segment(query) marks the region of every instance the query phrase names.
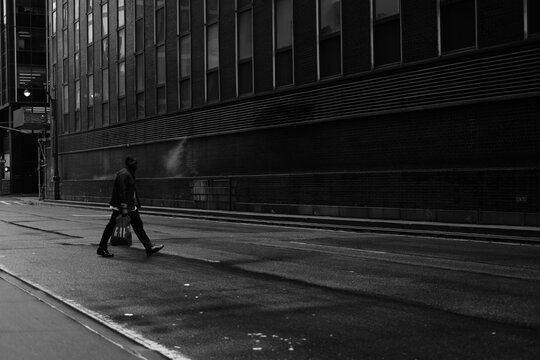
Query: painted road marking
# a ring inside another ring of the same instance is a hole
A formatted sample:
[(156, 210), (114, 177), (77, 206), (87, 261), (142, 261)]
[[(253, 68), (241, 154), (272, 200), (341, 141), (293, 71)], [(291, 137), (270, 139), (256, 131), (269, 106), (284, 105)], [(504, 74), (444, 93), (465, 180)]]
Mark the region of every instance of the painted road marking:
[(0, 201), (2, 203), (6, 205), (11, 205), (11, 204), (5, 201)]
[(291, 241), (292, 244), (305, 245), (312, 247), (326, 248), (330, 249), (345, 250), (349, 250), (357, 252), (371, 253), (378, 254), (388, 254), (388, 252), (360, 249), (355, 248), (341, 247), (325, 245), (315, 244), (310, 244), (308, 243)]

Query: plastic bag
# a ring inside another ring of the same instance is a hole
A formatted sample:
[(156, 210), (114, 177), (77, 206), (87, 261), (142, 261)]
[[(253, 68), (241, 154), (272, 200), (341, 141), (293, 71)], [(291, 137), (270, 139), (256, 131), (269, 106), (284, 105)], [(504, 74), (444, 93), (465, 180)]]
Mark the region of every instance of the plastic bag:
[(116, 224), (110, 242), (111, 246), (132, 246), (132, 239), (131, 228), (130, 224), (131, 220), (129, 216), (125, 216), (119, 215), (116, 219)]

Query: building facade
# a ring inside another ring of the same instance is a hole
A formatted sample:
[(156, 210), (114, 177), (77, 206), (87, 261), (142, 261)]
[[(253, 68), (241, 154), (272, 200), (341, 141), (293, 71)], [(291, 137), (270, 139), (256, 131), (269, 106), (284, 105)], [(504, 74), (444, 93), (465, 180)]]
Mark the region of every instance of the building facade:
[(44, 174), (42, 166), (44, 162), (43, 150), (45, 142), (38, 142), (39, 138), (43, 139), (47, 138), (48, 115), (47, 108), (48, 104), (46, 92), (46, 47), (47, 43), (46, 28), (46, 2), (31, 0), (2, 0), (0, 10), (0, 149), (0, 194), (23, 193), (38, 193), (40, 189), (40, 180)]
[(108, 202), (113, 176), (127, 154), (139, 158), (140, 195), (146, 205), (297, 214), (415, 220), (526, 225), (540, 225), (540, 2), (529, 0), (135, 0), (49, 0), (50, 80), (56, 103), (58, 175), (62, 200)]

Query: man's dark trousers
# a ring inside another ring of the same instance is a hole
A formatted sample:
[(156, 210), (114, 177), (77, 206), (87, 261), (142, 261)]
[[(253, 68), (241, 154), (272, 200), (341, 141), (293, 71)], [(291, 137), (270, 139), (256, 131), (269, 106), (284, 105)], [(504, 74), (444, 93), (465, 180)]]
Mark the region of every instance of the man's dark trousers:
[[(129, 215), (131, 219), (131, 225), (135, 233), (143, 245), (147, 250), (151, 248), (152, 244), (144, 229), (143, 224), (138, 211), (136, 210), (134, 211), (130, 211)], [(109, 239), (113, 234), (116, 223), (116, 219), (121, 213), (120, 211), (114, 210), (109, 221), (104, 230), (99, 246), (100, 249), (107, 249), (107, 244)]]

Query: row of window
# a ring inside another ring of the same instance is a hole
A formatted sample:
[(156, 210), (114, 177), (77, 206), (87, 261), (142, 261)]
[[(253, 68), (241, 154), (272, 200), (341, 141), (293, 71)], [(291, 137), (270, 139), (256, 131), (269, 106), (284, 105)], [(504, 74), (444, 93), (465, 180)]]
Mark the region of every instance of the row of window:
[[(117, 114), (109, 114), (109, 4), (106, 0), (101, 2), (102, 27), (101, 32), (101, 68), (102, 86), (101, 103), (102, 125), (108, 125), (111, 121), (126, 121), (125, 83), (126, 75), (126, 40), (125, 0), (116, 0), (117, 27), (116, 33), (118, 48), (116, 67), (116, 78), (118, 105)], [(477, 0), (437, 0), (438, 48), (439, 55), (477, 47)], [(402, 17), (400, 0), (371, 0), (372, 15), (371, 30), (371, 58), (372, 68), (402, 62)], [(342, 75), (342, 0), (317, 0), (317, 75), (319, 79)], [(295, 82), (294, 69), (293, 0), (273, 0), (273, 69), (274, 87), (292, 86)], [(236, 96), (252, 94), (254, 90), (253, 27), (253, 0), (236, 0)], [(220, 101), (219, 0), (204, 0), (205, 99), (208, 103)], [(178, 67), (177, 82), (180, 108), (191, 108), (192, 22), (191, 0), (179, 0), (177, 5)], [(156, 106), (150, 113), (165, 113), (167, 109), (167, 86), (172, 86), (167, 76), (165, 35), (166, 31), (165, 0), (153, 0), (153, 6), (155, 58), (155, 85), (152, 90)], [(135, 0), (135, 72), (137, 117), (142, 118), (146, 116), (145, 51), (145, 11), (144, 0)], [(93, 62), (93, 21), (94, 11), (91, 0), (82, 0), (86, 3), (87, 29), (87, 61), (88, 127), (94, 127), (93, 116), (94, 99)], [(67, 1), (62, 3), (64, 113), (66, 117), (65, 130), (69, 130), (68, 39), (67, 28), (68, 20)], [(75, 106), (76, 112), (80, 110), (80, 38), (79, 24), (80, 0), (74, 0), (75, 12), (74, 18)], [(525, 35), (539, 32), (538, 21), (529, 20), (538, 18), (538, 1), (525, 0)], [(56, 30), (56, 0), (52, 0), (52, 31), (54, 37)], [(74, 129), (80, 130), (80, 123), (76, 114)], [(56, 52), (53, 43), (53, 64), (56, 64)]]

